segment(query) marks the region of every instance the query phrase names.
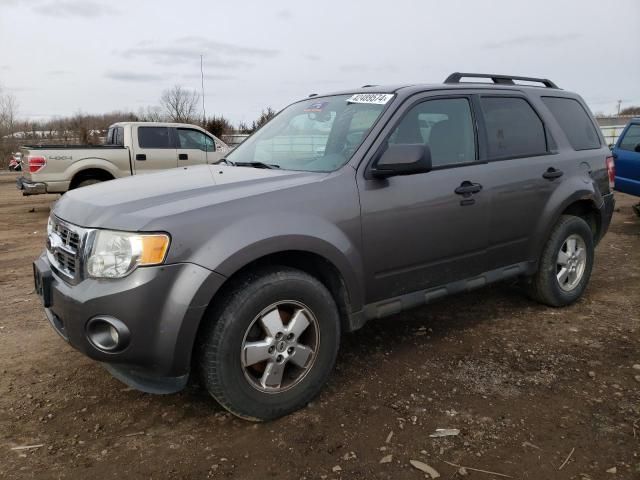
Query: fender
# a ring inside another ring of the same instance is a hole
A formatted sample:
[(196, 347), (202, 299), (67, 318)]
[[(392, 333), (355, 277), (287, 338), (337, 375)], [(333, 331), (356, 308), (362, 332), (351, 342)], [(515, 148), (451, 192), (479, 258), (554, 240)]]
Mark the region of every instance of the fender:
[(105, 171), (112, 175), (115, 178), (120, 178), (126, 176), (130, 176), (129, 172), (124, 173), (123, 170), (119, 169), (113, 162), (103, 158), (90, 157), (75, 161), (67, 167), (64, 174), (64, 178), (71, 179), (78, 173), (84, 170), (93, 169), (100, 169)]
[(331, 263), (341, 275), (349, 293), (352, 312), (362, 308), (364, 293), (362, 289), (362, 261), (359, 250), (351, 239), (360, 239), (359, 222), (349, 226), (351, 235), (334, 224), (320, 217), (290, 212), (273, 212), (273, 214), (265, 214), (239, 218), (233, 223), (221, 229), (211, 238), (190, 255), (190, 260), (228, 278), (250, 263), (268, 255), (289, 251), (296, 251), (316, 254)]
[(534, 240), (530, 245), (532, 249), (529, 253), (530, 258), (537, 261), (540, 256), (553, 227), (566, 209), (574, 202), (588, 200), (597, 211), (602, 207), (603, 201), (599, 191), (591, 179), (587, 179), (583, 177), (574, 177), (560, 184), (550, 197), (536, 225), (533, 236)]

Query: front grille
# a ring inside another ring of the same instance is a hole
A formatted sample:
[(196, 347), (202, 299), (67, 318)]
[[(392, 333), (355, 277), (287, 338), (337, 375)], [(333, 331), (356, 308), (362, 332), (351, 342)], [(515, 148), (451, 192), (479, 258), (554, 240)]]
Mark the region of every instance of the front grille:
[(47, 247), (48, 257), (53, 267), (67, 279), (73, 282), (78, 279), (80, 271), (82, 256), (82, 245), (84, 234), (84, 229), (68, 224), (52, 215), (50, 222), (50, 226), (48, 234)]

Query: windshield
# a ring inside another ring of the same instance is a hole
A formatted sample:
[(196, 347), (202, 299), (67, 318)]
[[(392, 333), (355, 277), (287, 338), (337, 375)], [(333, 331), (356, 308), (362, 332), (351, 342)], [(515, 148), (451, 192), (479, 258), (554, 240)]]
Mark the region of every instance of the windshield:
[(314, 98), (293, 104), (286, 108), (267, 124), (235, 149), (228, 157), (229, 161), (238, 164), (247, 164), (258, 163), (289, 170), (329, 172), (338, 169), (346, 163), (360, 145), (378, 118), (393, 95), (389, 94), (358, 94), (354, 95), (342, 95)]

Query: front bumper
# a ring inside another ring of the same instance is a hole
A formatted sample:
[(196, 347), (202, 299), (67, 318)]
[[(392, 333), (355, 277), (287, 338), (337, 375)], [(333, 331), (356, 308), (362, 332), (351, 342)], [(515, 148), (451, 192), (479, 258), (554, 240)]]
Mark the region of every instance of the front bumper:
[(19, 190), (22, 190), (23, 195), (28, 195), (43, 194), (47, 193), (47, 187), (45, 183), (39, 182), (31, 182), (27, 180), (23, 177), (18, 177), (16, 180), (16, 185)]
[[(201, 319), (212, 297), (224, 281), (224, 277), (197, 265), (188, 263), (139, 268), (123, 279), (85, 279), (75, 285), (70, 285), (52, 271), (48, 260), (43, 253), (34, 263), (34, 273), (43, 285), (35, 285), (42, 297), (46, 315), (54, 329), (75, 348), (91, 358), (103, 363), (114, 376), (134, 388), (153, 393), (171, 393), (184, 388), (189, 374), (193, 347)], [(90, 319), (107, 316), (124, 322), (130, 333), (128, 344), (120, 350), (106, 351), (100, 349), (88, 339), (87, 325)]]

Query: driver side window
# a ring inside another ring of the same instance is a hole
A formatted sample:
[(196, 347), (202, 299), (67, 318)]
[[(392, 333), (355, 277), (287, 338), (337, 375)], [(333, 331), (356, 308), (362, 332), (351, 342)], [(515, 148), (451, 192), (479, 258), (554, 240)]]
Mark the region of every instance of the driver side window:
[(638, 146), (640, 146), (640, 125), (633, 124), (630, 125), (621, 141), (620, 140), (619, 149), (625, 150), (639, 152)]
[(180, 128), (177, 130), (178, 134), (178, 138), (179, 148), (186, 149), (196, 149), (209, 152), (215, 151), (215, 146), (213, 140), (208, 136), (197, 130)]
[(468, 163), (476, 160), (476, 142), (470, 103), (466, 97), (428, 100), (416, 105), (406, 113), (388, 140), (389, 144), (425, 144), (430, 148), (433, 167)]

